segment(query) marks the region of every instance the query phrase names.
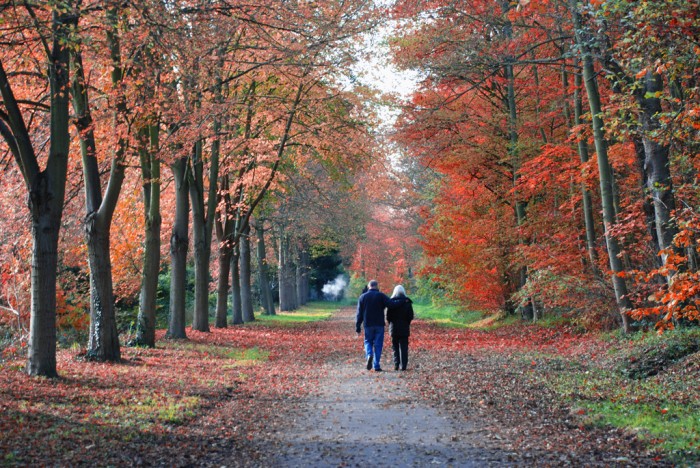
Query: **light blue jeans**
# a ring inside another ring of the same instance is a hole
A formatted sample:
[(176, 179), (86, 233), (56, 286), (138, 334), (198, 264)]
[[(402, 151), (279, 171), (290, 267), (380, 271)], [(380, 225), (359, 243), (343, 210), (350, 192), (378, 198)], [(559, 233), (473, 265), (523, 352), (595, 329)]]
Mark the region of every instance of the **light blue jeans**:
[(371, 355), (373, 358), (373, 366), (375, 370), (380, 369), (380, 360), (383, 347), (385, 327), (383, 326), (371, 326), (364, 328), (364, 341), (366, 356), (368, 359)]

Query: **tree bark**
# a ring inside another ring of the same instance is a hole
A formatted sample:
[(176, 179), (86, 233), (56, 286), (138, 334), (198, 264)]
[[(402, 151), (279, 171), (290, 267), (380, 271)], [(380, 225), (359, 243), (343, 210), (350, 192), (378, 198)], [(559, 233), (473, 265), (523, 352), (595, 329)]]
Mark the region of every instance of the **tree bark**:
[(178, 160), (171, 165), (176, 185), (176, 213), (170, 243), (171, 262), (170, 303), (170, 315), (169, 326), (167, 335), (171, 338), (187, 338), (185, 329), (186, 317), (186, 289), (187, 285), (186, 274), (186, 266), (189, 237), (189, 203), (187, 169), (187, 157)]
[(661, 102), (656, 93), (661, 92), (663, 88), (663, 78), (659, 75), (648, 71), (644, 79), (644, 84), (638, 98), (641, 109), (642, 141), (645, 155), (644, 168), (646, 173), (647, 189), (653, 201), (658, 248), (662, 253), (661, 257), (664, 265), (668, 256), (665, 250), (673, 248), (673, 239), (679, 231), (672, 215), (675, 208), (675, 199), (673, 193), (673, 184), (670, 171), (669, 146), (658, 141), (653, 135), (662, 128), (657, 116), (662, 112)]
[(239, 262), (240, 258), (239, 249), (235, 248), (232, 251), (230, 266), (231, 274), (231, 286), (232, 308), (232, 323), (235, 325), (244, 324), (243, 317), (241, 297), (240, 278), (240, 273)]
[(88, 217), (86, 224), (86, 230), (90, 275), (91, 304), (90, 311), (90, 333), (86, 358), (99, 361), (120, 361), (120, 348), (115, 314), (111, 270), (109, 228), (95, 218)]
[[(584, 181), (581, 186), (582, 201), (586, 240), (586, 245), (592, 271), (596, 274), (599, 273), (597, 268), (598, 256), (596, 248), (596, 235), (595, 222), (593, 212), (591, 194)], [(574, 123), (577, 127), (582, 124), (582, 119), (583, 111), (581, 95), (582, 80), (580, 72), (575, 75), (574, 104)], [(589, 161), (589, 150), (587, 141), (583, 138), (579, 138), (577, 145), (580, 160), (583, 165)]]
[(250, 224), (247, 223), (241, 235), (239, 244), (240, 248), (240, 277), (241, 299), (242, 314), (244, 322), (250, 322), (255, 320), (252, 295), (251, 276), (251, 258), (250, 235)]
[(192, 167), (188, 170), (189, 180), (189, 188), (192, 207), (195, 283), (194, 311), (192, 329), (204, 332), (209, 332), (209, 289), (211, 246), (211, 231), (207, 224), (208, 218), (205, 212), (204, 197), (204, 189), (202, 151), (202, 140), (194, 143), (193, 162)]
[(279, 303), (280, 311), (291, 311), (295, 309), (294, 302), (295, 291), (292, 285), (293, 275), (290, 275), (291, 260), (290, 256), (289, 241), (288, 235), (282, 232), (279, 239), (279, 262)]
[(603, 123), (601, 116), (602, 112), (593, 61), (589, 45), (582, 29), (581, 17), (575, 0), (572, 0), (571, 5), (572, 13), (574, 17), (576, 40), (582, 54), (583, 76), (591, 113), (595, 146), (599, 171), (599, 176), (605, 236), (611, 272), (612, 282), (624, 332), (628, 333), (630, 329), (630, 323), (627, 313), (632, 307), (628, 294), (626, 283), (621, 275), (625, 272), (621, 261), (619, 257), (621, 250), (617, 240), (610, 233), (616, 222), (615, 213), (612, 174), (607, 152), (607, 143), (604, 136)]
[(161, 227), (162, 221), (160, 210), (160, 162), (157, 156), (159, 144), (159, 128), (158, 123), (145, 127), (139, 150), (143, 182), (143, 190), (145, 225), (145, 234), (142, 272), (136, 335), (133, 344), (139, 346), (155, 347), (156, 313), (158, 278), (160, 270)]
[(231, 271), (231, 259), (232, 253), (230, 247), (223, 245), (219, 249), (219, 257), (218, 261), (219, 265), (219, 277), (217, 283), (217, 303), (215, 325), (216, 328), (227, 328), (228, 301), (229, 293), (229, 279)]
[[(661, 251), (656, 224), (654, 205), (651, 197), (648, 193), (649, 173), (646, 168), (645, 161), (646, 157), (645, 150), (641, 137), (635, 134), (632, 138), (635, 151), (637, 166), (640, 177), (640, 181), (641, 185), (640, 189), (642, 201), (642, 208), (645, 218), (645, 222), (649, 236), (648, 244), (650, 251)], [(655, 256), (654, 261), (658, 268), (663, 265), (663, 260)]]
[(69, 124), (69, 107), (71, 30), (77, 23), (77, 16), (70, 3), (60, 9), (55, 5), (52, 11), (51, 34), (51, 46), (48, 52), (50, 97), (50, 135), (49, 152), (45, 168), (41, 170), (25, 121), (3, 66), (0, 59), (0, 92), (6, 113), (7, 127), (3, 121), (3, 135), (22, 173), (29, 195), (33, 242), (31, 270), (31, 313), (28, 357), (26, 370), (29, 375), (37, 376), (56, 377), (56, 290), (58, 242), (64, 203), (70, 141)]
[[(118, 139), (112, 160), (109, 181), (103, 198), (97, 157), (93, 123), (80, 49), (78, 45), (72, 50), (74, 74), (72, 89), (73, 105), (76, 115), (76, 124), (80, 138), (86, 205), (85, 232), (87, 243), (90, 274), (90, 330), (87, 354), (88, 359), (100, 361), (119, 361), (121, 357), (117, 328), (110, 253), (110, 231), (112, 219), (125, 175), (124, 160), (126, 149), (126, 140), (122, 137)], [(118, 36), (116, 32), (118, 11), (110, 8), (107, 12), (107, 18), (110, 25), (107, 35), (112, 63), (112, 86), (118, 89), (121, 85), (122, 77), (120, 47)], [(126, 112), (124, 98), (119, 92), (114, 113), (114, 131), (118, 134)]]
[(218, 204), (221, 208), (215, 219), (216, 234), (219, 245), (219, 275), (217, 281), (217, 293), (216, 328), (227, 328), (227, 323), (228, 304), (229, 290), (229, 280), (231, 272), (232, 250), (232, 244), (231, 240), (233, 227), (231, 198), (229, 192), (229, 178), (228, 174), (224, 174), (221, 179), (221, 185), (218, 197)]
[(310, 261), (309, 260), (308, 247), (306, 243), (302, 241), (299, 246), (298, 260), (296, 270), (296, 292), (297, 302), (299, 306), (303, 306), (308, 302), (309, 288), (308, 286), (309, 278)]
[(266, 258), (266, 252), (264, 234), (264, 222), (261, 218), (256, 225), (257, 241), (257, 256), (260, 294), (262, 305), (266, 315), (275, 315), (276, 313), (271, 290), (268, 266)]

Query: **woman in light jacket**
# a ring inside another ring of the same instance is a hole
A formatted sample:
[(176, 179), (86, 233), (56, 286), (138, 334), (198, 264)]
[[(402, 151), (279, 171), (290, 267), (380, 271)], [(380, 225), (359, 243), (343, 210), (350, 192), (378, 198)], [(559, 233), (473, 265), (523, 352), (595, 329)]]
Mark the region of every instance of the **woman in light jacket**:
[(406, 370), (408, 361), (408, 345), (410, 333), (410, 324), (414, 317), (414, 313), (411, 299), (406, 296), (405, 290), (402, 285), (397, 285), (394, 289), (391, 297), (393, 305), (387, 310), (387, 320), (389, 323), (389, 329), (392, 342), (394, 366), (394, 370)]

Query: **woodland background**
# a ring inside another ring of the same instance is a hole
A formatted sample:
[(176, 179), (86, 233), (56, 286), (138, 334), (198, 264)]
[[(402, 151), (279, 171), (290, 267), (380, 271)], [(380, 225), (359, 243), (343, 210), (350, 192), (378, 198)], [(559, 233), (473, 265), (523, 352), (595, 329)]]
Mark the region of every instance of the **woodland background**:
[[(700, 440), (699, 354), (700, 142), (700, 10), (693, 0), (411, 0), (392, 2), (361, 0), (138, 0), (0, 1), (0, 445), (6, 464), (46, 464), (36, 445), (56, 448), (50, 462), (135, 464), (147, 459), (186, 465), (202, 459), (221, 466), (234, 453), (266, 454), (269, 428), (286, 430), (284, 415), (297, 410), (323, 375), (299, 354), (309, 353), (326, 363), (351, 362), (356, 351), (336, 321), (297, 326), (286, 322), (326, 318), (331, 312), (309, 316), (307, 301), (321, 299), (354, 301), (369, 279), (376, 278), (385, 292), (400, 282), (414, 299), (419, 318), (464, 328), (455, 330), (425, 324), (415, 340), (421, 362), (411, 383), (416, 398), (443, 406), (453, 415), (476, 418), (516, 456), (603, 463), (692, 463)], [(366, 75), (381, 50), (390, 50), (384, 65), (418, 77), (415, 88), (382, 94)], [(325, 332), (337, 350), (314, 337)]]
[[(167, 338), (186, 338), (188, 330), (204, 332), (255, 320), (255, 314), (291, 310), (323, 294), (322, 287), (342, 274), (350, 280), (346, 294), (353, 298), (370, 277), (387, 288), (402, 282), (414, 297), (496, 315), (516, 315), (529, 322), (558, 316), (584, 329), (659, 330), (698, 325), (698, 292), (700, 105), (698, 74), (700, 23), (697, 4), (689, 0), (632, 2), (627, 0), (413, 1), (379, 4), (368, 1), (265, 1), (252, 4), (222, 1), (92, 1), (0, 2), (0, 119), (3, 211), (0, 221), (0, 314), (3, 355), (26, 354), (29, 375), (57, 376), (56, 346), (78, 345), (89, 360), (119, 361), (123, 345), (155, 346), (156, 329), (167, 328)], [(421, 76), (409, 102), (378, 93), (358, 75), (357, 64), (369, 59), (366, 38), (386, 23), (393, 28), (388, 40), (394, 65)], [(388, 105), (399, 112), (390, 132), (381, 124)]]

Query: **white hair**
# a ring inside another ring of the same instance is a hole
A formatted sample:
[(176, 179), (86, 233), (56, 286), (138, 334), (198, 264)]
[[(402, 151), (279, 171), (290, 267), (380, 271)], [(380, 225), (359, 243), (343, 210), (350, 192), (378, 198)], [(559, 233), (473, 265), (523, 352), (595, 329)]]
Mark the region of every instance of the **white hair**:
[(394, 289), (391, 298), (394, 298), (400, 296), (406, 296), (406, 293), (404, 288), (402, 285), (396, 285)]

